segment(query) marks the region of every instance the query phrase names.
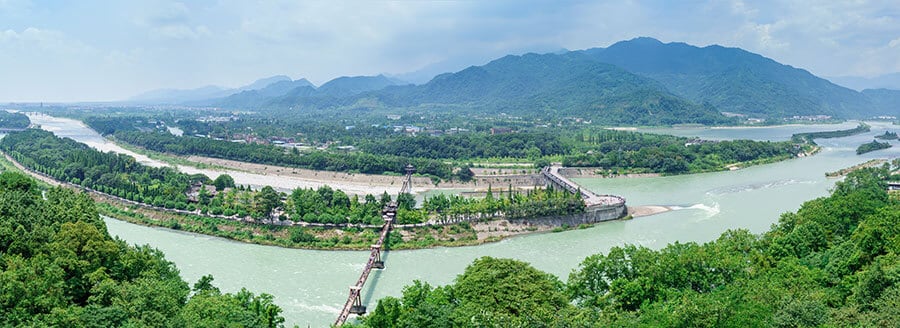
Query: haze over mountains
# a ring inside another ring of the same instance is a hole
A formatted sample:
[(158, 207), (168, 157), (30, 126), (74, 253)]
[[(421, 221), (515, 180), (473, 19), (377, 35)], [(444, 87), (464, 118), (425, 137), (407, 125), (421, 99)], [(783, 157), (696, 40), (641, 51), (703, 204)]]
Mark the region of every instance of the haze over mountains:
[(502, 57), (482, 66), (472, 66), (457, 72), (440, 74), (424, 84), (414, 85), (384, 76), (339, 77), (317, 88), (303, 78), (295, 81), (283, 75), (261, 80), (244, 88), (225, 90), (208, 87), (198, 89), (158, 91), (133, 98), (135, 100), (213, 105), (225, 108), (262, 110), (294, 110), (364, 108), (411, 108), (488, 111), (539, 117), (547, 113), (595, 119), (605, 123), (649, 124), (660, 123), (719, 123), (726, 119), (720, 112), (740, 113), (751, 117), (774, 118), (801, 115), (828, 115), (840, 118), (864, 118), (879, 115), (900, 116), (900, 90), (866, 90), (859, 92), (833, 83), (808, 72), (741, 49), (714, 45), (700, 48), (683, 43), (663, 43), (653, 38), (636, 38), (604, 48)]

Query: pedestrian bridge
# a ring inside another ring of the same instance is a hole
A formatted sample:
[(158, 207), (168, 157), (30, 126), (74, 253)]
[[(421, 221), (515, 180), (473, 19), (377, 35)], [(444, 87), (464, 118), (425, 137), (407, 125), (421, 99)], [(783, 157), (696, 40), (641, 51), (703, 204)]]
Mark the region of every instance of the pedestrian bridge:
[(597, 210), (612, 207), (623, 206), (625, 203), (625, 199), (619, 196), (611, 195), (603, 195), (597, 194), (587, 189), (582, 188), (574, 182), (563, 176), (558, 172), (562, 166), (554, 165), (543, 168), (541, 172), (544, 177), (553, 185), (557, 187), (562, 188), (574, 194), (579, 194), (583, 197), (587, 211)]

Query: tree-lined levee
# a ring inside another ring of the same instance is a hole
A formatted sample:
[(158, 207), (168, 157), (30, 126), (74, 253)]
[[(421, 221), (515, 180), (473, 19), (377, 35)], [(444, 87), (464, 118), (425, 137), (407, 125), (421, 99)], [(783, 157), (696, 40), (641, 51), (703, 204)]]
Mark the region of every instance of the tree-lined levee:
[[(392, 201), (391, 195), (349, 196), (342, 191), (323, 186), (316, 189), (299, 188), (288, 194), (282, 194), (267, 186), (255, 191), (242, 186), (235, 187), (233, 179), (223, 174), (214, 181), (203, 175), (188, 175), (167, 167), (155, 168), (142, 165), (129, 156), (113, 153), (104, 153), (72, 140), (58, 137), (47, 131), (28, 130), (9, 135), (0, 142), (0, 149), (34, 173), (73, 185), (101, 196), (97, 199), (111, 199), (119, 208), (103, 206), (104, 213), (141, 222), (244, 240), (254, 239), (250, 236), (219, 231), (228, 227), (214, 222), (218, 219), (272, 224), (258, 229), (271, 231), (264, 236), (276, 245), (315, 248), (364, 248), (371, 244), (372, 234), (363, 229), (379, 228), (383, 222), (379, 214), (384, 205)], [(401, 228), (405, 225), (449, 225), (446, 238), (433, 238), (411, 244), (406, 247), (424, 247), (461, 241), (475, 242), (475, 234), (465, 222), (498, 219), (519, 219), (577, 214), (586, 211), (582, 196), (560, 190), (538, 188), (519, 193), (510, 188), (494, 192), (489, 188), (485, 198), (438, 195), (424, 199), (422, 206), (417, 208), (412, 194), (401, 194), (396, 200), (399, 206), (396, 222)], [(127, 207), (148, 206), (180, 215), (178, 219), (159, 222), (142, 219), (140, 213), (120, 210), (123, 204)], [(315, 236), (308, 228), (346, 228), (352, 235), (333, 236), (323, 232)], [(396, 247), (403, 240), (392, 239), (389, 243)]]

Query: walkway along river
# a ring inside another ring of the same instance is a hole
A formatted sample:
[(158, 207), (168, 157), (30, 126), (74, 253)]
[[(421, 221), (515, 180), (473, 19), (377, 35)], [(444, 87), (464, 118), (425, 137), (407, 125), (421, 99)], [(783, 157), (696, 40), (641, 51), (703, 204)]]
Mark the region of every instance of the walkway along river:
[[(824, 149), (818, 155), (734, 171), (669, 177), (618, 179), (572, 179), (599, 194), (620, 194), (632, 205), (660, 204), (673, 206), (679, 210), (633, 220), (607, 222), (588, 229), (523, 236), (481, 246), (385, 252), (386, 270), (373, 272), (362, 292), (363, 303), (374, 307), (376, 299), (389, 295), (400, 295), (402, 287), (419, 278), (435, 286), (449, 283), (475, 259), (481, 256), (515, 258), (532, 263), (537, 268), (556, 275), (563, 279), (588, 255), (607, 251), (610, 247), (630, 243), (659, 248), (675, 241), (705, 242), (716, 238), (727, 229), (742, 228), (757, 233), (767, 230), (782, 212), (795, 210), (803, 201), (826, 195), (835, 180), (825, 178), (824, 174), (874, 158), (900, 156), (900, 146), (857, 157), (855, 148), (894, 126), (871, 122), (872, 132), (847, 138), (817, 140)], [(217, 238), (131, 224), (107, 218), (110, 233), (131, 243), (149, 244), (162, 250), (168, 259), (176, 263), (187, 281), (195, 281), (207, 273), (215, 276), (215, 285), (227, 292), (234, 292), (243, 287), (276, 295), (276, 303), (284, 308), (288, 325), (326, 326), (333, 323), (347, 297), (347, 284), (356, 280), (370, 252), (341, 252), (288, 249), (239, 243)], [(760, 140), (786, 140), (794, 132), (835, 130), (855, 127), (855, 122), (840, 125), (720, 129), (668, 130), (658, 132), (722, 139), (749, 138)], [(69, 137), (79, 141), (79, 134), (92, 135), (84, 126), (62, 126)]]

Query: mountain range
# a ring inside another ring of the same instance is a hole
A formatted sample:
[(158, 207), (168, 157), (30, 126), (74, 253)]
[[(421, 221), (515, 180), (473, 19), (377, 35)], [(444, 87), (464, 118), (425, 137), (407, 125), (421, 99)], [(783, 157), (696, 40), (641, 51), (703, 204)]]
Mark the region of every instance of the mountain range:
[(594, 48), (583, 52), (599, 61), (619, 66), (629, 71), (658, 81), (675, 94), (696, 102), (708, 102), (722, 111), (765, 117), (780, 117), (796, 115), (816, 115), (821, 114), (839, 117), (866, 117), (872, 109), (871, 104), (865, 95), (822, 79), (804, 70), (781, 64), (771, 59), (737, 48), (728, 48), (716, 45), (701, 48), (682, 43), (664, 43), (651, 38), (639, 38), (617, 43), (607, 48)]
[(887, 89), (900, 90), (900, 73), (894, 73), (871, 77), (844, 76), (834, 77), (828, 77), (827, 79), (835, 83), (852, 89), (861, 91), (867, 89)]
[(193, 90), (193, 94), (171, 92), (172, 97), (179, 99), (206, 97), (202, 102), (227, 108), (272, 109), (292, 109), (403, 108), (443, 109), (460, 111), (499, 112), (533, 117), (553, 116), (558, 117), (575, 116), (611, 124), (719, 123), (727, 120), (719, 112), (729, 112), (764, 118), (778, 118), (799, 115), (828, 115), (840, 118), (863, 118), (879, 115), (899, 115), (897, 90), (864, 90), (860, 92), (843, 87), (808, 72), (741, 49), (718, 46), (697, 47), (683, 43), (664, 43), (652, 38), (637, 38), (616, 43), (605, 48), (503, 57), (480, 66), (472, 66), (454, 73), (439, 74), (425, 84), (413, 85), (381, 75), (336, 78), (317, 88), (304, 79), (294, 81), (284, 75), (258, 81), (245, 88), (222, 91), (210, 87)]

